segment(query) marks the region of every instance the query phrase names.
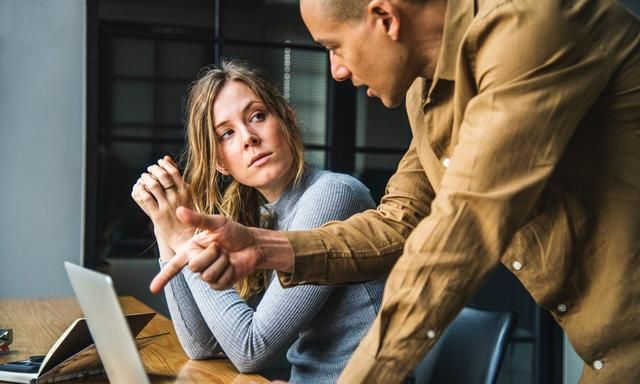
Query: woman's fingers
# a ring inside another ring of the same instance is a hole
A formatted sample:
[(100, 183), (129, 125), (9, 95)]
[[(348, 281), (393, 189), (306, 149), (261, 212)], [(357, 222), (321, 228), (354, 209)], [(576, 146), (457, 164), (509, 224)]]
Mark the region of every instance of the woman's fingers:
[(145, 213), (150, 214), (150, 210), (155, 210), (158, 208), (158, 204), (154, 197), (147, 191), (142, 183), (140, 178), (134, 186), (131, 195), (134, 200), (140, 207)]
[(147, 168), (147, 170), (152, 177), (155, 178), (163, 190), (167, 191), (171, 189), (176, 189), (177, 187), (176, 183), (171, 175), (162, 167), (158, 165), (154, 164)]
[(158, 166), (164, 170), (169, 177), (171, 181), (176, 187), (180, 188), (183, 181), (182, 177), (179, 170), (177, 166), (169, 156), (166, 156), (162, 159), (158, 159)]
[(151, 193), (156, 200), (160, 203), (166, 199), (166, 195), (163, 188), (156, 178), (152, 176), (148, 173), (142, 173), (141, 178), (147, 192)]
[(162, 160), (169, 162), (177, 169), (177, 165), (171, 157), (167, 155), (165, 155)]

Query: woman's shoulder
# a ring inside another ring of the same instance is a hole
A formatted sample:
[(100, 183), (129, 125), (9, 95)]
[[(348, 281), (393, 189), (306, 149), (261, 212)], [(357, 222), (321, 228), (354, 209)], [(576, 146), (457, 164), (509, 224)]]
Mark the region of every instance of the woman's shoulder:
[(354, 177), (346, 174), (317, 169), (309, 171), (309, 178), (305, 184), (305, 189), (299, 199), (298, 205), (309, 207), (320, 205), (324, 207), (331, 207), (338, 211), (350, 212), (350, 214), (376, 207), (370, 192), (365, 185)]
[(305, 193), (337, 193), (341, 192), (354, 194), (358, 197), (370, 197), (370, 190), (359, 180), (351, 175), (314, 168), (310, 171), (311, 179), (307, 186)]

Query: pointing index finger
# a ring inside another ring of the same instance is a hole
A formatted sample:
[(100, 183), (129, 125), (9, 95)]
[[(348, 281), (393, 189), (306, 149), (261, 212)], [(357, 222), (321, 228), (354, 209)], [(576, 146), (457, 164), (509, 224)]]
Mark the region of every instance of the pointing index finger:
[(153, 279), (150, 284), (149, 288), (152, 293), (156, 294), (160, 292), (168, 282), (180, 272), (187, 264), (189, 260), (189, 257), (187, 253), (181, 251), (176, 254)]

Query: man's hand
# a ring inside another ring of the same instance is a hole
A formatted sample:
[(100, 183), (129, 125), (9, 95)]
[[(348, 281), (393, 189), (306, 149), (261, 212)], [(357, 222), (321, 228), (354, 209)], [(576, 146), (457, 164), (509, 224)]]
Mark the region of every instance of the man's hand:
[(176, 212), (178, 219), (184, 224), (205, 230), (196, 235), (183, 245), (153, 280), (150, 285), (151, 292), (157, 293), (176, 275), (187, 265), (192, 272), (199, 273), (202, 279), (215, 289), (223, 289), (231, 287), (233, 283), (245, 277), (258, 268), (275, 268), (287, 272), (291, 270), (293, 263), (293, 255), (289, 244), (284, 236), (279, 232), (247, 227), (232, 221), (220, 215), (206, 215), (197, 213), (181, 206)]

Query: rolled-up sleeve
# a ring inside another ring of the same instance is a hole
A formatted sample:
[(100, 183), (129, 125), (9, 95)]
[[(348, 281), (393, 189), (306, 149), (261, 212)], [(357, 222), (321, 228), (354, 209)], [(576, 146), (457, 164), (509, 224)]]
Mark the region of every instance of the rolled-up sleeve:
[(603, 51), (579, 23), (563, 10), (545, 8), (551, 5), (506, 1), (485, 15), (476, 18), (462, 44), (457, 67), (456, 81), (473, 87), (473, 95), (464, 103), (454, 99), (456, 106), (465, 105), (457, 142), (429, 215), (418, 224), (408, 238), (402, 255), (393, 268), (386, 285), (382, 308), (372, 327), (343, 373), (340, 382), (348, 383), (399, 382), (407, 375), (497, 264), (515, 232), (524, 224), (577, 127), (604, 87), (611, 72)]

